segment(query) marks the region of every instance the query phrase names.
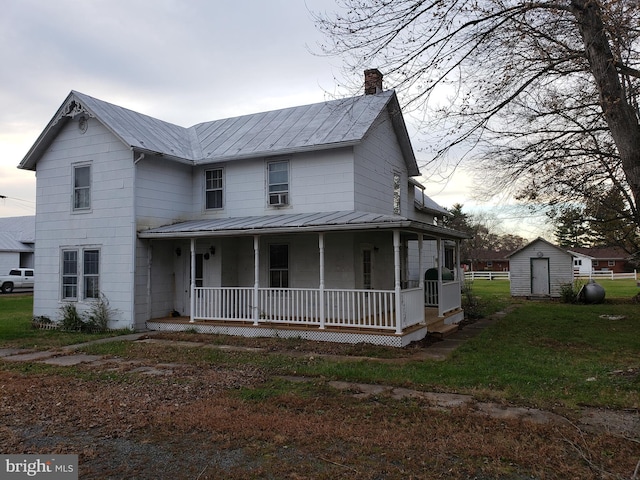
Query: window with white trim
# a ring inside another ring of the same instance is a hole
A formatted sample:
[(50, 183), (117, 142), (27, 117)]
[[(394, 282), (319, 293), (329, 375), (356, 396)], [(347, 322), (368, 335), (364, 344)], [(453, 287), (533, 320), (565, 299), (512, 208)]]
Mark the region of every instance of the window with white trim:
[(78, 297), (78, 250), (63, 250), (62, 255), (62, 298), (68, 300), (76, 300)]
[(286, 244), (273, 244), (269, 246), (269, 284), (271, 288), (289, 288), (289, 246)]
[(83, 165), (77, 165), (73, 167), (73, 211), (84, 210), (89, 210), (91, 207), (91, 166), (85, 164)]
[(205, 170), (205, 209), (219, 209), (223, 208), (223, 169), (221, 168)]
[(271, 206), (283, 206), (289, 204), (289, 161), (278, 161), (276, 162), (270, 162), (267, 164), (268, 186), (268, 204)]
[[(63, 300), (97, 299), (100, 295), (100, 253), (99, 249), (91, 248), (71, 248), (67, 249), (63, 249), (61, 254), (62, 268), (62, 290), (61, 294)], [(79, 291), (80, 284), (82, 289)]]
[(616, 262), (615, 264), (615, 260), (608, 260), (608, 266), (615, 266)]

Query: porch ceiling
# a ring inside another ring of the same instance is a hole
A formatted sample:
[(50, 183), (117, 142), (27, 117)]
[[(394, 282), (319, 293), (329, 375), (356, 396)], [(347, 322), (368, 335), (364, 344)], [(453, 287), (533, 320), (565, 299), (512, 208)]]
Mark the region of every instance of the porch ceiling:
[(467, 238), (466, 234), (439, 226), (423, 223), (400, 216), (394, 215), (385, 215), (366, 212), (350, 211), (334, 211), (297, 214), (276, 214), (272, 215), (188, 221), (142, 231), (138, 233), (139, 238), (148, 239), (190, 238), (239, 235), (298, 233), (361, 230), (388, 229), (401, 229), (431, 235), (442, 238), (455, 239)]

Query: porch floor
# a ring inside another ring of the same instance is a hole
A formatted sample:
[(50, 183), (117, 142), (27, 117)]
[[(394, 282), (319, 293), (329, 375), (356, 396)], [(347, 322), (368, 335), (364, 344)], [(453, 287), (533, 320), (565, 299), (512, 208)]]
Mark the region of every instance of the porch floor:
[(320, 330), (317, 325), (306, 325), (261, 321), (257, 326), (251, 321), (205, 320), (197, 320), (191, 323), (189, 317), (164, 317), (151, 320), (147, 322), (147, 327), (152, 330), (171, 331), (179, 331), (194, 330), (200, 333), (222, 334), (252, 337), (275, 337), (290, 338), (294, 337), (312, 340), (345, 343), (366, 343), (402, 347), (424, 338), (428, 332), (441, 333), (457, 330), (457, 324), (462, 318), (462, 311), (458, 310), (447, 313), (444, 317), (438, 317), (438, 308), (425, 307), (424, 322), (404, 329), (400, 335), (391, 330), (360, 327), (356, 326), (329, 326)]

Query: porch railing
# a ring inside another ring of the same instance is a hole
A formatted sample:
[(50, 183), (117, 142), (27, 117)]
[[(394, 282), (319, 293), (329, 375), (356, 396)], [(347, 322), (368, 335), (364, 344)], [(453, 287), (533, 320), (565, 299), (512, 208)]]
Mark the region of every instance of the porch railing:
[[(254, 289), (250, 287), (195, 287), (193, 319), (198, 320), (214, 320), (281, 323), (321, 327), (352, 327), (391, 330), (396, 330), (396, 312), (395, 291), (377, 290), (357, 290), (325, 289), (321, 300), (321, 291), (317, 289), (281, 289), (259, 288), (257, 295), (257, 314), (254, 310)], [(401, 325), (405, 327), (422, 322), (424, 318), (424, 305), (422, 301), (422, 289), (413, 289), (401, 291)]]
[[(308, 289), (294, 288), (282, 289), (260, 288), (256, 290), (251, 287), (195, 287), (193, 320), (218, 320), (231, 321), (280, 323), (319, 327), (348, 327), (389, 330), (398, 330), (397, 320), (399, 317), (401, 330), (424, 321), (424, 307), (429, 305), (427, 300), (436, 301), (431, 306), (438, 306), (439, 300), (441, 313), (460, 306), (460, 288), (459, 281), (443, 284), (442, 294), (438, 295), (437, 282), (425, 282), (425, 289), (415, 288), (402, 290), (400, 294), (400, 314), (396, 315), (396, 291), (380, 290), (360, 290), (326, 289), (322, 292), (318, 289)], [(257, 297), (257, 312), (254, 304)]]
[(425, 306), (439, 308), (439, 315), (441, 316), (446, 312), (461, 307), (461, 283), (458, 281), (447, 281), (442, 284), (442, 293), (440, 294), (437, 280), (427, 280), (425, 283)]

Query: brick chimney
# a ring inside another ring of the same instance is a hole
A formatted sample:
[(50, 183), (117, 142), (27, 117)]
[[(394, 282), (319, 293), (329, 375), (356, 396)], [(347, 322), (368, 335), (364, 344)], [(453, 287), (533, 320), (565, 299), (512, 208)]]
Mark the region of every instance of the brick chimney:
[(383, 74), (377, 69), (368, 69), (364, 71), (364, 89), (366, 95), (370, 95), (382, 92), (383, 91), (382, 84)]

